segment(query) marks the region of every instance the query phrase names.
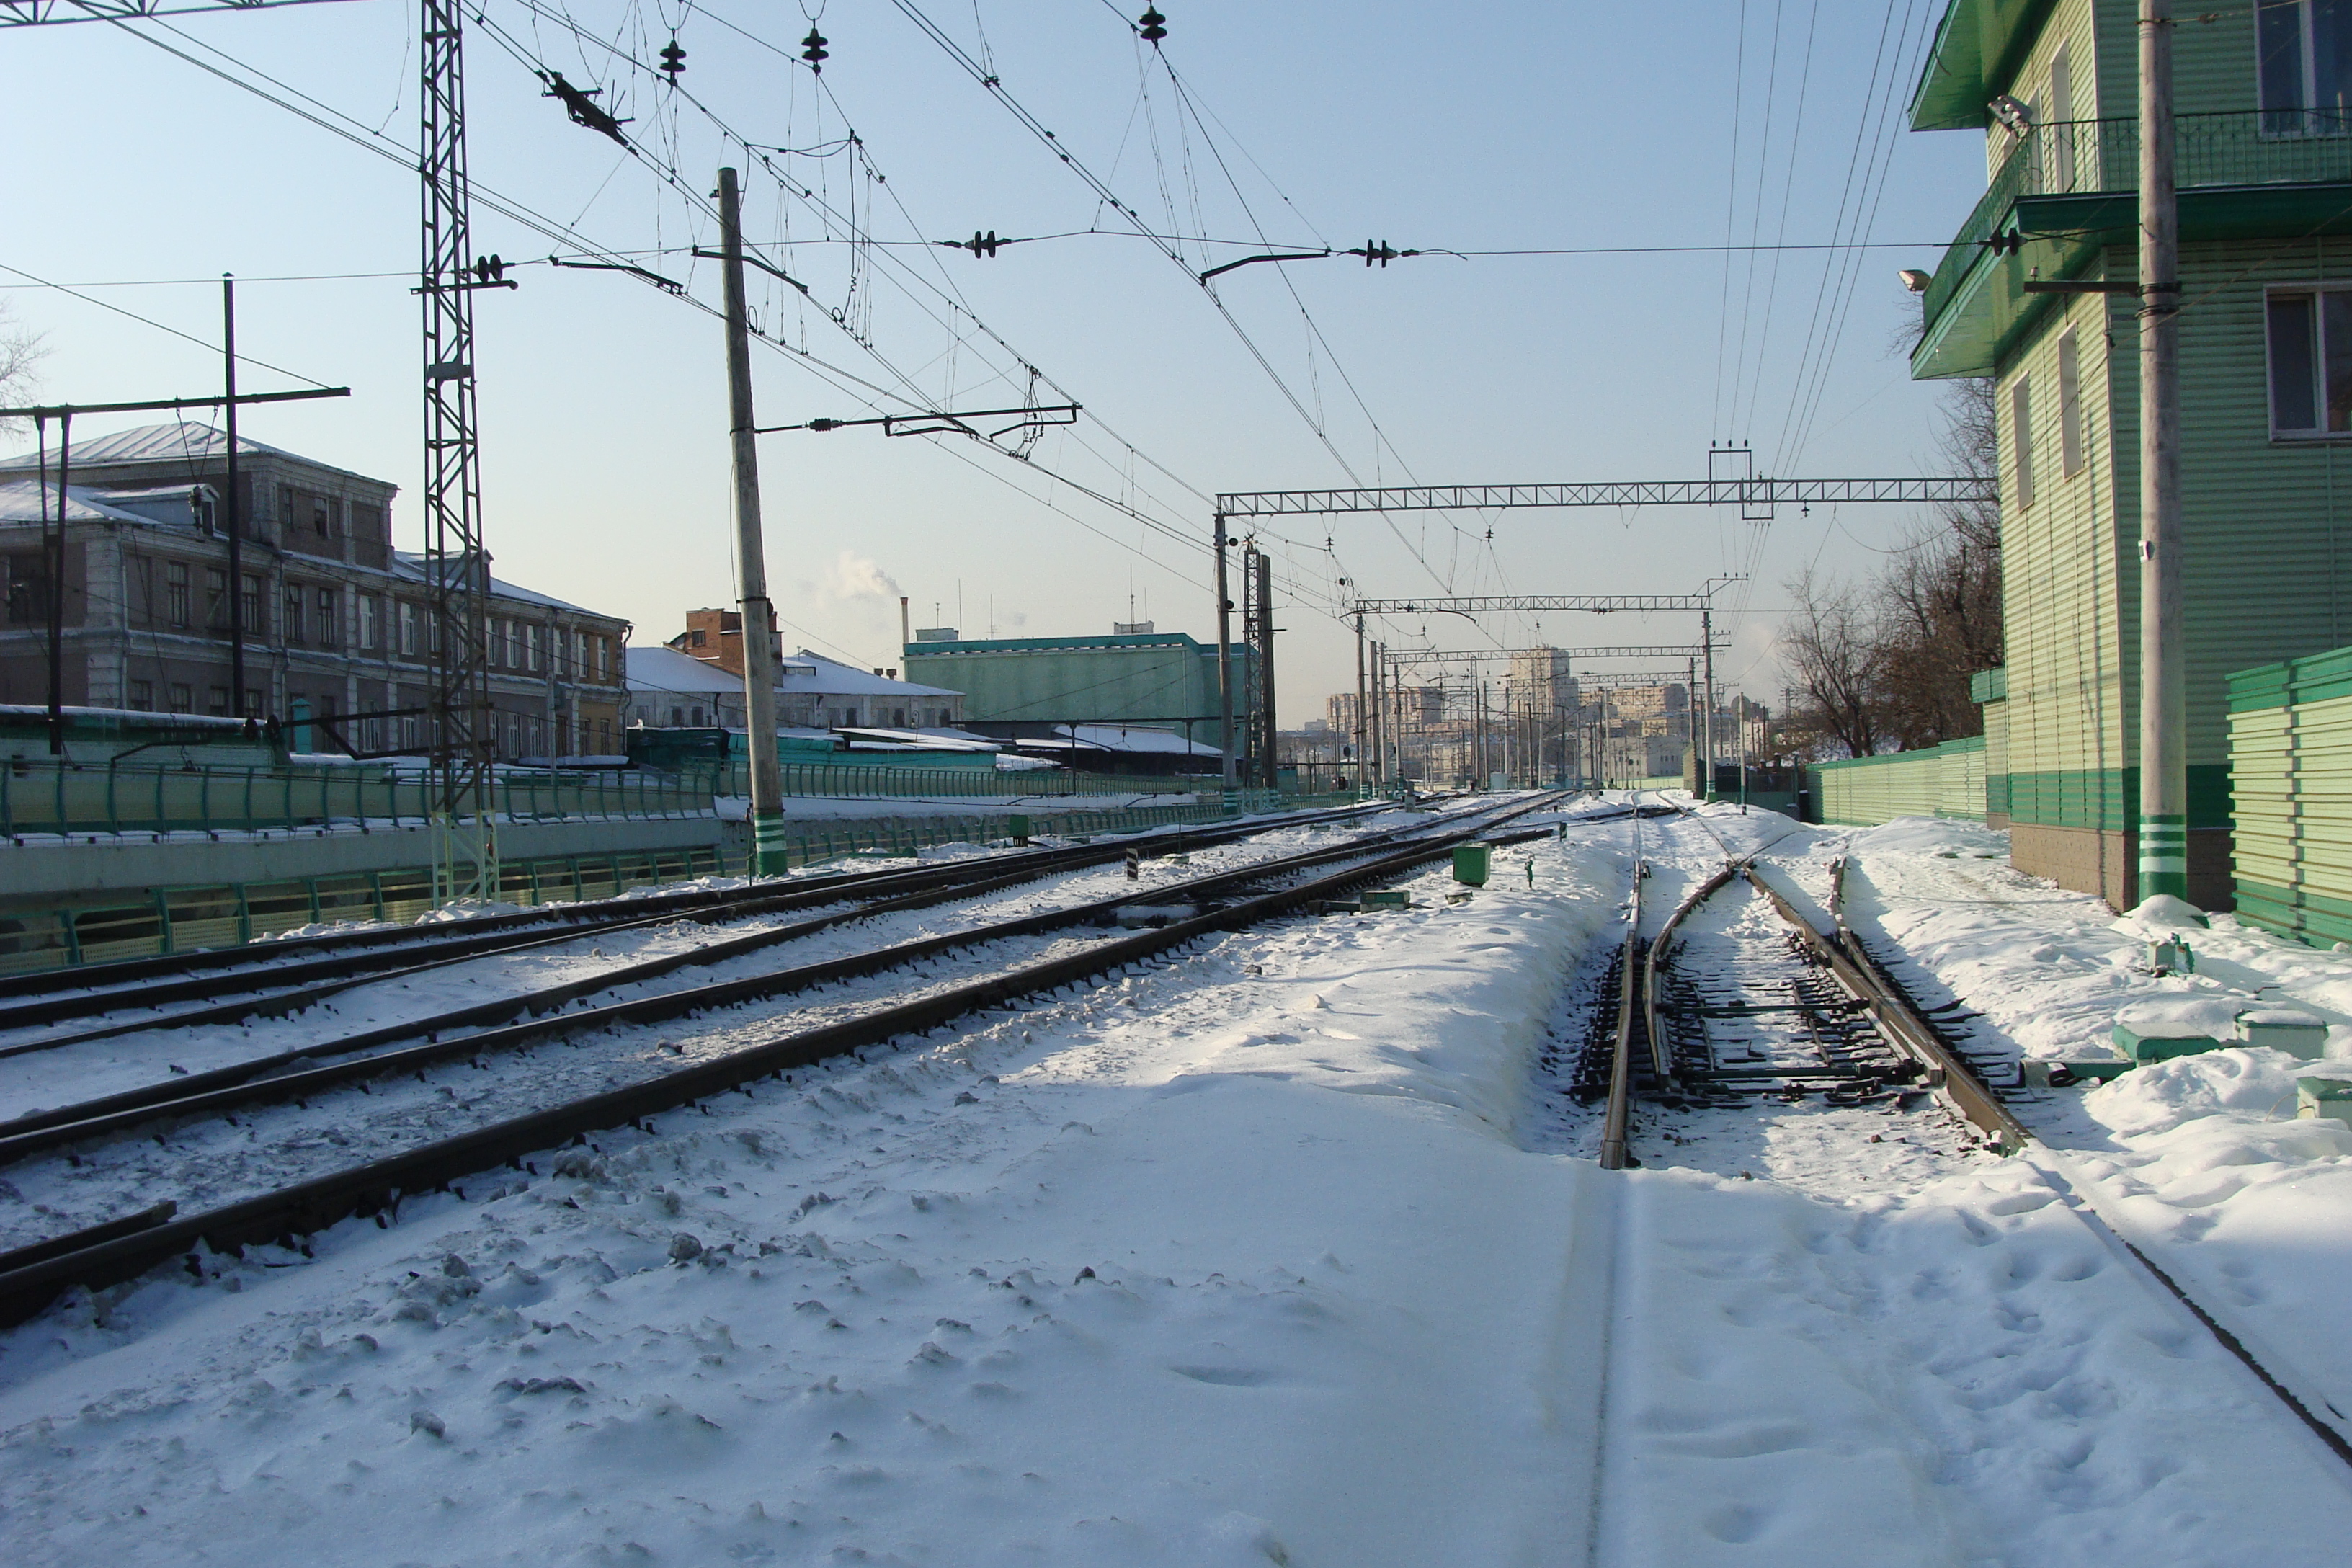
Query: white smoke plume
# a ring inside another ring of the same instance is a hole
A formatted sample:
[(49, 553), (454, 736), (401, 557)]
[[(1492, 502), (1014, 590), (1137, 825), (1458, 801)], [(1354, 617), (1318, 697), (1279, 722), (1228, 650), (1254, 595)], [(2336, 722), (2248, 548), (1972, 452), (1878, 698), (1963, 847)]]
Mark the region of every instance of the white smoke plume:
[(825, 588), (827, 597), (843, 601), (879, 597), (896, 597), (902, 592), (896, 581), (873, 560), (845, 549), (840, 553), (828, 573)]

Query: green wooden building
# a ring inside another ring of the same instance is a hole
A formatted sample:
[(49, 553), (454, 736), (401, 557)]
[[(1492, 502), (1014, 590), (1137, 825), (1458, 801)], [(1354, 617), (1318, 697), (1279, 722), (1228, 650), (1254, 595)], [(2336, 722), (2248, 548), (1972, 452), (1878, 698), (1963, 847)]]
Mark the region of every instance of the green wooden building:
[[(1978, 683), (1987, 719), (1987, 815), (2011, 828), (2016, 865), (2124, 905), (2136, 901), (2138, 587), (2137, 299), (2129, 294), (2028, 292), (2029, 280), (2137, 281), (2137, 5), (2133, 0), (1951, 0), (1910, 109), (1914, 130), (1974, 130), (1987, 136), (1989, 187), (1944, 255), (1926, 292), (1915, 377), (1994, 377), (1998, 393), (2007, 667)], [(2230, 673), (2352, 643), (2352, 0), (2244, 0), (2209, 14), (2180, 5), (2174, 42), (2179, 222), (2190, 897), (2210, 909), (2231, 903)]]

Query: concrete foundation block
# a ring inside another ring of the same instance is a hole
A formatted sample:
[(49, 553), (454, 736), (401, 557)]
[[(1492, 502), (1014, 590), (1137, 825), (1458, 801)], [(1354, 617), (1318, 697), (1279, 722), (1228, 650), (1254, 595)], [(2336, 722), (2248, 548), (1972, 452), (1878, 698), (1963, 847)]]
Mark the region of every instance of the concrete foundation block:
[(2305, 1060), (2318, 1060), (2324, 1056), (2327, 1038), (2327, 1026), (2319, 1018), (2293, 1008), (2260, 1008), (2240, 1014), (2236, 1021), (2236, 1038), (2245, 1045), (2274, 1047)]
[(2352, 1129), (2352, 1081), (2307, 1076), (2297, 1080), (2297, 1114), (2300, 1119), (2333, 1119)]

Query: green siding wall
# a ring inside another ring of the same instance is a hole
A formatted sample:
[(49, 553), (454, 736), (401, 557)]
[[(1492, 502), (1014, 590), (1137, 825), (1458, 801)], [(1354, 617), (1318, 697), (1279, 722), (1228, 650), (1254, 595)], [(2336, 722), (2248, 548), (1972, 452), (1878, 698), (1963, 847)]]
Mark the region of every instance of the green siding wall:
[[(2129, 786), (2137, 744), (2137, 393), (2130, 304), (2084, 296), (2053, 315), (2000, 374), (2005, 603), (2008, 634), (2006, 799), (2014, 820), (2054, 826), (2126, 827), (2137, 814)], [(2325, 237), (2205, 243), (2183, 247), (2182, 423), (2191, 826), (2227, 826), (2230, 672), (2318, 652), (2352, 639), (2352, 453), (2344, 442), (2273, 442), (2269, 436), (2263, 314), (2265, 286), (2352, 278), (2352, 240)], [(2082, 361), (2086, 464), (2080, 476), (2059, 478), (2056, 342), (2072, 329)], [(2020, 375), (2031, 376), (2036, 490), (2033, 507), (2018, 507), (2010, 394)], [(2106, 252), (2106, 276), (2130, 279), (2136, 256), (2120, 247)]]
[(2285, 934), (2324, 943), (2352, 939), (2352, 647), (2235, 673), (2231, 678), (2230, 728), (2237, 821), (2233, 840), (2233, 872), (2239, 917)]
[(1981, 736), (1951, 742), (1932, 749), (1816, 764), (1806, 768), (1817, 821), (1831, 824), (1874, 826), (1906, 816), (1948, 816), (1982, 820), (1986, 805), (1985, 739)]

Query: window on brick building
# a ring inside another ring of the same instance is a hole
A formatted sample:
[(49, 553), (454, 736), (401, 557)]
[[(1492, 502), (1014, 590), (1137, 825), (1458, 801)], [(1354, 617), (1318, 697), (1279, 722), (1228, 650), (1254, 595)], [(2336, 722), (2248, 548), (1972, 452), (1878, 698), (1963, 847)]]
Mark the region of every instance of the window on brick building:
[(165, 563), (166, 622), (172, 627), (184, 629), (189, 626), (191, 608), (190, 568), (186, 563), (173, 562)]

